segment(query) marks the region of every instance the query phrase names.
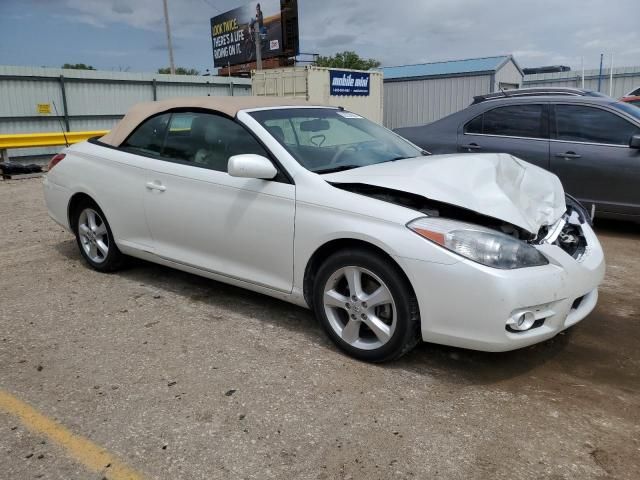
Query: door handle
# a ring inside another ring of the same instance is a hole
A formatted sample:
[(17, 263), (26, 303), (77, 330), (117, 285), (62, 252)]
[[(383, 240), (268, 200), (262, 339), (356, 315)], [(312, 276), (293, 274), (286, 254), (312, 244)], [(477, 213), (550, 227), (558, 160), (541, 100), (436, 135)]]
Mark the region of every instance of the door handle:
[(576, 152), (568, 151), (570, 152), (560, 153), (556, 154), (555, 156), (560, 158), (569, 159), (574, 159), (581, 158), (581, 155), (574, 153)]
[(475, 143), (469, 143), (471, 144), (461, 145), (461, 148), (470, 150), (481, 150), (482, 148), (482, 147)]
[(155, 190), (163, 192), (166, 190), (166, 187), (163, 185), (159, 183), (151, 182), (147, 182), (146, 184), (146, 188), (150, 190)]

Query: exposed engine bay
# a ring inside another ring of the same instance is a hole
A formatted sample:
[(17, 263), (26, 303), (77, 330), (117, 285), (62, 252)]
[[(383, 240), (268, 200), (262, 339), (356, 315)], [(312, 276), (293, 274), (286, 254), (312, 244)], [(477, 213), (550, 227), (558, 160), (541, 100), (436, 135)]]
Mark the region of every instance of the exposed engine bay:
[(574, 198), (566, 193), (566, 200), (567, 210), (563, 216), (554, 225), (542, 227), (534, 243), (545, 243), (557, 245), (574, 258), (580, 260), (587, 248), (587, 243), (582, 230), (582, 225), (585, 223), (592, 224), (591, 218), (585, 208)]
[(431, 217), (442, 217), (480, 225), (497, 230), (506, 234), (535, 245), (545, 243), (557, 245), (578, 261), (586, 251), (587, 243), (582, 231), (582, 224), (586, 223), (591, 224), (591, 219), (585, 208), (574, 198), (567, 194), (566, 199), (567, 210), (555, 224), (541, 227), (537, 233), (533, 234), (524, 229), (498, 219), (488, 216), (454, 205), (429, 199), (415, 194), (372, 185), (351, 183), (331, 183), (334, 187), (413, 209)]

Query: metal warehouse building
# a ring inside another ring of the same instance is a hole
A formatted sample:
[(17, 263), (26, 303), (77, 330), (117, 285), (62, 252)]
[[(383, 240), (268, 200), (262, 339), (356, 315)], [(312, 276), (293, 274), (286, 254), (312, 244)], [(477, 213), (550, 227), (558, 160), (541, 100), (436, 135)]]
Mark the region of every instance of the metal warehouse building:
[(467, 107), (476, 95), (486, 94), (501, 89), (521, 88), (523, 81), (523, 72), (511, 55), (481, 58), (389, 67), (383, 67), (384, 79), (384, 125), (390, 128), (413, 126), (429, 123)]
[[(183, 96), (204, 96), (251, 95), (251, 81), (246, 79), (206, 76), (198, 76), (60, 69), (55, 68), (0, 66), (0, 134), (49, 132), (72, 131), (106, 130), (111, 128), (134, 103)], [(60, 148), (43, 147), (41, 148), (8, 150), (9, 157), (48, 155)]]
[[(584, 88), (592, 90), (597, 90), (599, 81), (600, 80), (601, 87), (600, 91), (613, 97), (618, 98), (623, 96), (634, 89), (640, 87), (640, 66), (634, 66), (630, 67), (621, 67), (613, 68), (613, 71), (609, 68), (604, 69), (601, 76), (599, 70), (588, 70), (584, 72), (584, 80), (582, 71), (571, 71), (526, 75), (523, 83), (523, 87), (563, 87)], [(610, 84), (610, 80), (614, 81)]]

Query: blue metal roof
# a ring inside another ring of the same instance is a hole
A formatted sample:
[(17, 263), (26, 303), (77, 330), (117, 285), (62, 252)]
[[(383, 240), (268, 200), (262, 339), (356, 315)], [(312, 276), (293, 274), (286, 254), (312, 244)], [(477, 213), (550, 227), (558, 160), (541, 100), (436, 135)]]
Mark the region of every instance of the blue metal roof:
[(420, 64), (385, 67), (380, 68), (384, 72), (384, 80), (417, 77), (442, 76), (460, 75), (458, 74), (495, 71), (512, 57), (508, 55), (461, 60), (457, 60)]

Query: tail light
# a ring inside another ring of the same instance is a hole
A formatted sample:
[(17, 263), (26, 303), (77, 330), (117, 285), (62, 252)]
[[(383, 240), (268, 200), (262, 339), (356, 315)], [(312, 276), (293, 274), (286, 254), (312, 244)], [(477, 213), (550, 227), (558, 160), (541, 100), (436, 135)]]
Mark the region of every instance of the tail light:
[(61, 153), (54, 156), (53, 156), (48, 165), (48, 171), (51, 171), (53, 167), (55, 167), (58, 163), (64, 159), (66, 155)]

